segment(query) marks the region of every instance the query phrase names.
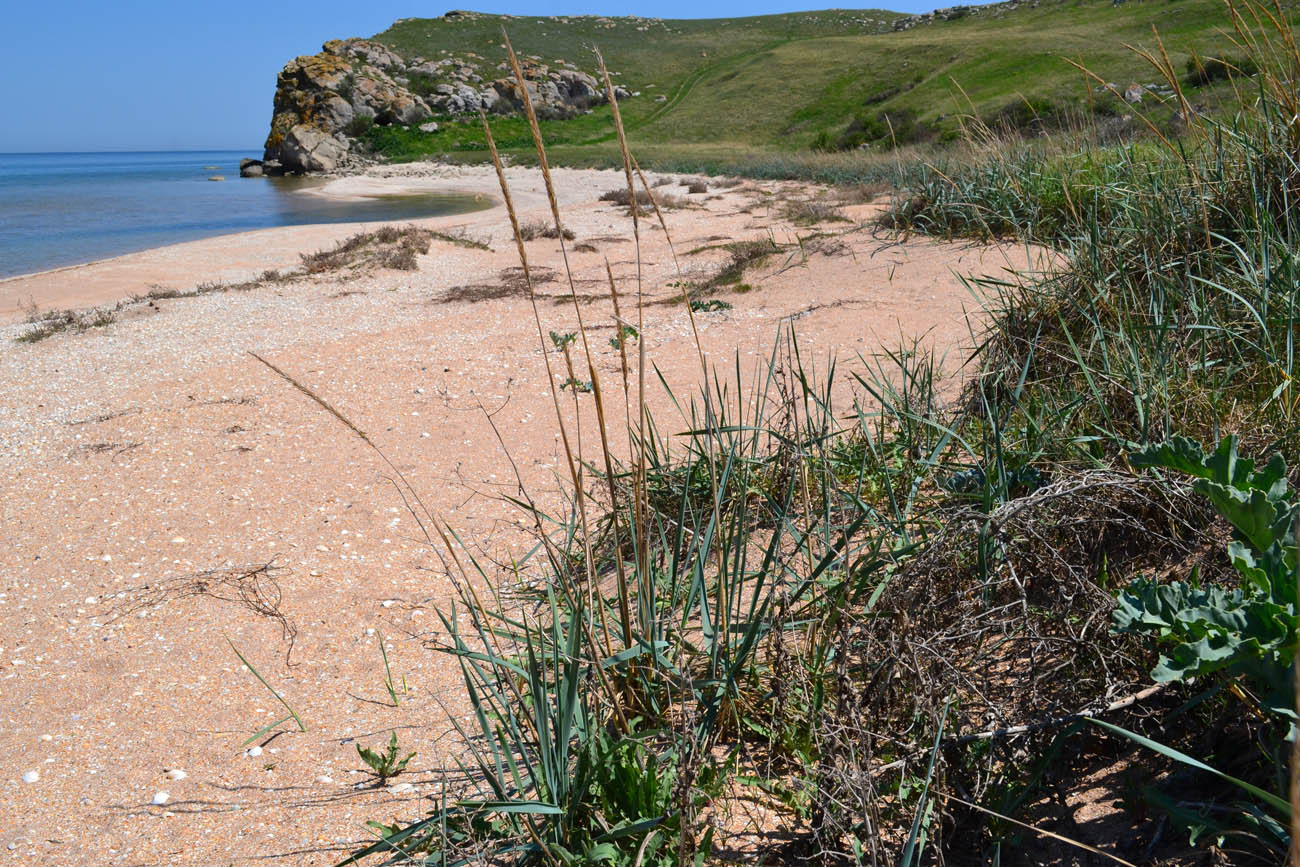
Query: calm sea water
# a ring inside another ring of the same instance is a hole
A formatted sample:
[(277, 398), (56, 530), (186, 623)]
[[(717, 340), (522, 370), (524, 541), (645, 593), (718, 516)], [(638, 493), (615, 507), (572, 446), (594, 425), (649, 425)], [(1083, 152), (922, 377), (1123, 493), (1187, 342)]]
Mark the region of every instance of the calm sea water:
[[(320, 182), (302, 178), (239, 178), (238, 160), (256, 150), (241, 151), (20, 154), (0, 154), (0, 277), (74, 264), (178, 242), (265, 227), (300, 224), (413, 219), (472, 210), (477, 206), (465, 197), (448, 195), (390, 196), (343, 202), (305, 193), (303, 188)], [(207, 180), (218, 173), (227, 179), (222, 183)]]

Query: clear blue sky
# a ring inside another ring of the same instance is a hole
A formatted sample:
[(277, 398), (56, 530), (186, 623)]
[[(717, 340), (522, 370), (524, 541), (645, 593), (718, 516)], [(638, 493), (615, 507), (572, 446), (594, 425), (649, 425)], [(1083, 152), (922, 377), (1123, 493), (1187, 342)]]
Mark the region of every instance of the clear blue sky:
[[(837, 2), (715, 0), (708, 4), (678, 0), (646, 0), (643, 5), (583, 0), (553, 3), (444, 1), (442, 7), (409, 0), (281, 0), (275, 3), (233, 2), (219, 4), (153, 0), (23, 0), (6, 5), (4, 50), (0, 52), (0, 151), (235, 149), (258, 153), (269, 122), (276, 73), (291, 57), (315, 52), (329, 38), (374, 35), (399, 17), (437, 16), (452, 8), (524, 15), (551, 14), (641, 15), (667, 17), (727, 17), (827, 8)], [(929, 0), (900, 0), (864, 5), (916, 13), (952, 3)]]

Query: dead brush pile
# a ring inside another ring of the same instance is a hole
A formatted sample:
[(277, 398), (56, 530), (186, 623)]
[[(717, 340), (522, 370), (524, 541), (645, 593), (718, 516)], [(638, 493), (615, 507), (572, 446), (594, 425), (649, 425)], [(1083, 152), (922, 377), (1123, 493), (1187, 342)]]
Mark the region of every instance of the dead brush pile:
[[(1113, 592), (1095, 580), (1101, 569), (1124, 575), (1192, 558), (1207, 511), (1186, 486), (1173, 488), (1119, 474), (1101, 472), (1050, 485), (986, 512), (964, 505), (942, 507), (929, 517), (938, 530), (921, 553), (903, 564), (870, 606), (848, 610), (831, 625), (834, 662), (823, 684), (802, 679), (807, 665), (787, 665), (782, 690), (798, 718), (808, 697), (816, 687), (831, 693), (809, 733), (818, 756), (812, 779), (803, 781), (811, 802), (802, 851), (830, 860), (848, 843), (869, 847), (906, 839), (912, 817), (897, 787), (927, 766), (935, 789), (983, 804), (1028, 785), (1039, 757), (1086, 716), (1122, 710), (1124, 701), (1149, 696), (1151, 656), (1138, 641), (1110, 634)], [(961, 860), (979, 857), (992, 842), (987, 815), (959, 808), (934, 827), (935, 844)], [(1106, 844), (1050, 815), (1039, 827), (1093, 845)]]
[(821, 201), (809, 199), (799, 199), (786, 202), (781, 209), (781, 214), (783, 218), (797, 225), (813, 225), (830, 222), (851, 222), (839, 208), (835, 202)]
[(373, 267), (410, 271), (418, 269), (417, 256), (428, 253), (435, 233), (430, 230), (412, 226), (404, 227), (385, 226), (374, 231), (358, 233), (338, 243), (334, 248), (301, 255), (302, 264), (307, 274), (319, 274), (347, 269), (354, 270)]
[[(561, 231), (544, 221), (537, 220), (521, 223), (519, 230), (520, 235), (524, 241), (534, 240), (539, 238), (548, 239), (559, 239)], [(576, 236), (573, 231), (565, 227), (562, 232), (565, 240), (574, 240)]]
[(629, 208), (631, 214), (631, 203), (635, 201), (639, 215), (651, 215), (655, 206), (664, 209), (679, 209), (691, 207), (691, 203), (683, 197), (661, 191), (652, 194), (649, 188), (644, 187), (632, 193), (622, 188), (607, 191), (600, 196), (598, 200)]

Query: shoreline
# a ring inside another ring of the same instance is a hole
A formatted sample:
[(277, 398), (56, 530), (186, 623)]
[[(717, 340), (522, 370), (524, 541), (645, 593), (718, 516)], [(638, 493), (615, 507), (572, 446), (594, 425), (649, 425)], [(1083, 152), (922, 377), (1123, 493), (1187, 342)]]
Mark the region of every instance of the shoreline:
[[(460, 189), (424, 183), (386, 184), (375, 182), (350, 188), (347, 182), (367, 179), (363, 169), (353, 174), (316, 177), (314, 185), (295, 190), (293, 194), (325, 198), (343, 202), (434, 194), (480, 198), (485, 194), (481, 190)], [(0, 276), (0, 287), (8, 283), (111, 262), (120, 259), (162, 249), (238, 235), (248, 235), (280, 229), (296, 229), (311, 226), (382, 224), (392, 222), (410, 222), (410, 220), (382, 219), (295, 223), (225, 232), (166, 244), (145, 247), (83, 261), (59, 265), (23, 273)], [(471, 214), (496, 207), (499, 203), (494, 198), (489, 204), (465, 211), (418, 219), (422, 220)], [(239, 178), (238, 181), (260, 180)]]
[[(330, 175), (301, 193), (344, 201), (431, 194), (458, 195), (484, 199), (488, 203), (475, 210), (426, 218), (292, 224), (215, 235), (28, 273), (0, 278), (0, 325), (21, 322), (32, 310), (79, 309), (109, 306), (157, 288), (185, 290), (203, 283), (244, 282), (268, 270), (280, 270), (299, 265), (301, 255), (323, 249), (357, 233), (386, 224), (416, 225), (433, 229), (497, 227), (505, 222), (496, 171), (488, 166), (456, 166), (427, 162), (364, 167), (353, 173)], [(546, 204), (537, 169), (507, 168), (516, 207), (521, 213)], [(585, 182), (557, 184), (563, 204), (573, 204), (589, 192), (596, 176), (608, 175), (608, 184), (617, 185), (623, 176), (614, 170), (557, 170), (558, 178), (576, 172)], [(77, 285), (69, 285), (69, 276), (78, 276)]]

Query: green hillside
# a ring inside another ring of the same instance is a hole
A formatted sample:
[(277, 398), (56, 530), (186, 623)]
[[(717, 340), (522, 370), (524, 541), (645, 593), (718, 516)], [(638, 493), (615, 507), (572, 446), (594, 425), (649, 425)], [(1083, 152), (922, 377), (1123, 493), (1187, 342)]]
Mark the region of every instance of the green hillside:
[[(566, 60), (591, 69), (597, 47), (621, 84), (640, 94), (623, 105), (632, 143), (650, 153), (703, 147), (719, 152), (826, 150), (903, 141), (944, 141), (957, 135), (961, 116), (1009, 120), (1018, 125), (1060, 118), (1088, 103), (1082, 74), (1067, 61), (1072, 58), (1121, 88), (1162, 79), (1127, 46), (1155, 48), (1157, 31), (1175, 67), (1181, 71), (1193, 53), (1203, 57), (1232, 51), (1220, 0), (1173, 0), (1112, 4), (1111, 0), (1065, 0), (949, 9), (926, 19), (873, 10), (838, 10), (745, 18), (689, 20), (586, 17), (523, 17), (454, 13), (435, 19), (403, 19), (373, 38), (409, 58), (477, 55), (490, 66), (504, 58), (501, 28), (505, 26), (517, 51), (551, 64)], [(454, 124), (434, 135), (396, 128), (376, 129), (370, 143), (395, 158), (480, 150), (481, 140), (470, 124)], [(611, 138), (607, 107), (584, 117), (547, 123), (547, 138), (569, 156), (606, 151)], [(504, 147), (526, 147), (525, 128), (517, 119), (500, 118), (497, 131)], [(1094, 95), (1093, 108), (1113, 114), (1126, 110), (1118, 98)], [(1213, 104), (1212, 92), (1191, 96)]]

